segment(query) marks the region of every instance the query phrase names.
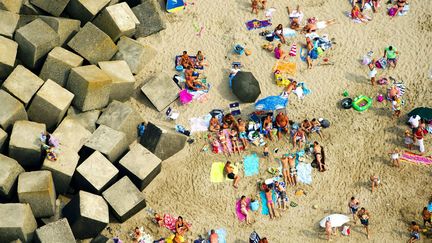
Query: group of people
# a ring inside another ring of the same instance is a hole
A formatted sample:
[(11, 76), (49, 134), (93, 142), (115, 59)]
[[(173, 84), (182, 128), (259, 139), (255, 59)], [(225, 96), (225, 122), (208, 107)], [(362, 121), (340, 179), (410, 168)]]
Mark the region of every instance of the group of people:
[[(379, 0), (352, 0), (352, 3), (351, 18), (360, 22), (365, 23), (366, 23), (372, 19), (368, 16), (363, 14), (363, 10), (365, 9), (367, 3), (370, 6), (374, 13), (377, 13), (381, 1)], [(388, 15), (392, 17), (396, 16), (401, 12), (402, 12), (408, 3), (408, 1), (406, 0), (390, 0), (386, 3), (390, 4), (394, 4), (393, 6), (388, 9)]]
[(180, 58), (180, 64), (184, 69), (185, 80), (186, 88), (187, 88), (194, 91), (203, 90), (207, 90), (208, 88), (204, 83), (199, 80), (203, 78), (203, 73), (198, 72), (197, 68), (201, 68), (207, 65), (205, 61), (205, 57), (201, 51), (198, 51), (196, 55), (196, 59), (194, 60), (190, 58), (187, 52), (188, 51), (183, 51), (183, 53), (181, 57)]

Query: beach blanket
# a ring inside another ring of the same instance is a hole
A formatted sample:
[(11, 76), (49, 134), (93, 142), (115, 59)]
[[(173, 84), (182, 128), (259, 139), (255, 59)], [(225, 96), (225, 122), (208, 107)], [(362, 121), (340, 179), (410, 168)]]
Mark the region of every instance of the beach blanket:
[[(210, 181), (214, 183), (218, 183), (223, 182), (228, 180), (232, 180), (225, 175), (224, 170), (225, 163), (221, 162), (216, 162), (212, 164), (210, 175)], [(234, 174), (238, 174), (238, 167), (232, 165), (234, 168)]]
[[(229, 151), (231, 154), (233, 151), (233, 149), (232, 142), (229, 135), (230, 130), (228, 129), (224, 129), (223, 132), (225, 136), (226, 144)], [(218, 143), (218, 153), (223, 153), (223, 148), (221, 143), (219, 141)], [(239, 146), (241, 145), (240, 141), (238, 141)]]
[(302, 162), (298, 164), (297, 169), (297, 173), (298, 181), (302, 183), (310, 185), (312, 182), (312, 175), (311, 177), (312, 170), (312, 166), (309, 164), (307, 164)]
[[(175, 58), (175, 67), (180, 66), (182, 65), (180, 63), (181, 59), (181, 55), (177, 55)], [(189, 56), (189, 57), (193, 63), (197, 63), (197, 59), (196, 56)], [(196, 64), (194, 68), (196, 69), (200, 69), (201, 70), (205, 68), (202, 66), (198, 66)]]
[(267, 27), (272, 25), (271, 20), (272, 19), (262, 20), (253, 19), (245, 23), (246, 24), (246, 28), (249, 30), (257, 29)]
[(282, 60), (278, 60), (274, 66), (273, 68), (273, 72), (276, 72), (274, 71), (278, 70), (283, 74), (288, 74), (294, 76), (296, 73), (296, 63), (283, 61)]
[[(267, 205), (267, 201), (264, 190), (263, 192), (262, 190), (260, 193), (261, 202), (262, 206), (262, 211), (260, 212), (264, 215), (269, 215), (269, 209)], [(275, 205), (277, 199), (276, 197), (276, 193), (272, 190), (272, 200)]]
[(401, 160), (412, 163), (417, 164), (432, 165), (432, 157), (428, 157), (419, 155), (408, 151), (405, 151), (402, 153)]
[[(296, 31), (290, 28), (284, 28), (283, 31), (283, 36), (286, 37), (295, 37), (297, 33)], [(279, 40), (279, 37), (275, 35), (274, 38), (275, 40)]]
[[(219, 228), (221, 229), (216, 229), (215, 232), (218, 236), (218, 243), (226, 243), (226, 239), (227, 233), (225, 229), (223, 228)], [(212, 235), (211, 234), (210, 230), (208, 233), (208, 236)]]
[[(168, 229), (173, 232), (175, 232), (175, 225), (177, 218), (169, 214), (164, 214), (163, 219), (164, 226)], [(184, 222), (189, 226), (187, 227), (191, 227), (192, 225), (188, 223)]]
[(194, 117), (189, 119), (190, 128), (191, 133), (198, 132), (204, 132), (208, 130), (209, 124), (211, 117), (210, 113), (206, 115), (201, 117)]
[(248, 176), (257, 175), (259, 171), (259, 159), (256, 153), (246, 156), (243, 157), (244, 163), (244, 170), (245, 176)]
[[(239, 200), (241, 199), (237, 200), (236, 205), (236, 209), (235, 207), (237, 217), (241, 222), (245, 220), (246, 219), (245, 215), (241, 212), (241, 200)], [(247, 198), (246, 201), (247, 201), (247, 205), (246, 210), (250, 211), (250, 198)]]

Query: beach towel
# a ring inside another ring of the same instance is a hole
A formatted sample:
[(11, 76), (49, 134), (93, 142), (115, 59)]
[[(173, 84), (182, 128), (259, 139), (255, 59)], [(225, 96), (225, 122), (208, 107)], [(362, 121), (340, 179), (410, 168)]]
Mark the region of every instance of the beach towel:
[[(290, 28), (284, 28), (283, 31), (283, 36), (286, 37), (295, 37), (297, 33), (296, 31)], [(274, 39), (276, 40), (280, 40), (278, 36), (274, 35)]]
[(416, 154), (408, 151), (404, 151), (400, 159), (403, 161), (410, 162), (410, 163), (428, 165), (432, 165), (432, 157), (428, 157)]
[(189, 119), (190, 128), (191, 133), (198, 132), (204, 132), (208, 130), (209, 124), (211, 117), (210, 113), (206, 115), (201, 117), (194, 117)]
[(296, 56), (297, 54), (297, 45), (295, 43), (291, 46), (289, 54), (291, 56)]
[[(232, 142), (229, 135), (230, 130), (228, 129), (224, 129), (223, 132), (224, 133), (227, 147), (230, 153), (233, 153), (233, 149)], [(223, 148), (221, 143), (218, 143), (218, 152), (216, 153), (223, 153)], [(238, 138), (238, 140), (237, 140), (239, 147), (241, 147), (241, 143)]]
[[(225, 229), (223, 228), (219, 228), (221, 229), (216, 229), (215, 232), (218, 236), (218, 243), (226, 243), (226, 239), (227, 233)], [(209, 237), (211, 235), (211, 231), (209, 231), (208, 234)]]
[[(353, 18), (351, 14), (351, 12), (347, 11), (346, 10), (345, 15), (349, 18), (355, 23), (363, 23), (360, 19), (356, 18)], [(364, 15), (365, 20), (368, 21), (372, 20), (372, 18), (366, 15)]]
[[(173, 232), (175, 232), (175, 225), (177, 218), (169, 214), (164, 214), (163, 219), (164, 226), (168, 229)], [(187, 227), (189, 227), (193, 226), (189, 223), (184, 222), (189, 226)]]
[(248, 176), (257, 175), (259, 171), (259, 159), (256, 153), (243, 157), (244, 163), (244, 170), (245, 176)]
[(272, 25), (271, 20), (272, 19), (262, 20), (253, 19), (245, 23), (248, 30), (250, 30), (262, 28), (267, 27)]
[(297, 167), (297, 177), (299, 182), (306, 184), (311, 185), (312, 181), (312, 175), (311, 177), (312, 170), (312, 166), (309, 164), (305, 164), (307, 163), (300, 162)]
[[(181, 55), (177, 55), (175, 58), (175, 67), (180, 66), (182, 65), (180, 63), (181, 59)], [(189, 56), (189, 57), (193, 63), (197, 63), (197, 59), (196, 56)], [(196, 69), (200, 69), (201, 70), (205, 68), (202, 66), (198, 66), (196, 64), (194, 68)]]
[[(216, 162), (212, 164), (210, 175), (210, 181), (214, 183), (218, 183), (226, 181), (231, 179), (228, 178), (226, 174), (225, 176), (224, 169), (225, 163), (221, 162)], [(234, 174), (238, 174), (238, 167), (231, 164), (234, 168)]]
[[(245, 220), (246, 219), (245, 215), (241, 212), (241, 200), (239, 200), (241, 199), (237, 200), (236, 205), (236, 209), (235, 207), (237, 217), (241, 222)], [(250, 198), (246, 198), (247, 204), (246, 210), (249, 211), (250, 209)]]
[(283, 74), (288, 74), (294, 76), (296, 73), (296, 63), (283, 61), (282, 60), (278, 60), (274, 66), (273, 68), (273, 72), (276, 72), (274, 71), (278, 70)]
[[(265, 194), (265, 193), (266, 192), (262, 191), (261, 190), (260, 195), (262, 207), (262, 211), (260, 212), (264, 215), (269, 215), (269, 209), (267, 205), (267, 200)], [(277, 199), (276, 196), (275, 192), (272, 189), (272, 200), (275, 205)]]

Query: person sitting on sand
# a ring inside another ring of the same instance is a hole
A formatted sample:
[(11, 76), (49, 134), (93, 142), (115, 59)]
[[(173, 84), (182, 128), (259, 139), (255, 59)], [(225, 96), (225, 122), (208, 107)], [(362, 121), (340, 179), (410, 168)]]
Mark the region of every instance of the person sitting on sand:
[(288, 184), (292, 185), (292, 182), (289, 173), (289, 168), (288, 157), (284, 154), (281, 159), (282, 168), (282, 172), (283, 178), (286, 184)]
[(140, 242), (142, 237), (142, 233), (139, 227), (135, 227), (133, 234), (133, 241), (136, 242)]
[(247, 149), (248, 143), (246, 129), (246, 124), (240, 117), (238, 120), (237, 128), (239, 133), (239, 137), (242, 142), (244, 149)]
[(155, 213), (153, 218), (152, 221), (153, 222), (159, 226), (161, 227), (164, 226), (163, 218), (157, 213)]
[(301, 124), (301, 128), (308, 134), (310, 133), (313, 126), (311, 122), (307, 119), (305, 119)]
[(284, 38), (283, 32), (283, 28), (282, 24), (280, 24), (275, 28), (274, 33), (274, 35), (278, 37), (279, 38), (281, 43), (284, 44), (286, 43), (285, 36)]
[(276, 126), (278, 130), (278, 139), (280, 140), (282, 136), (282, 132), (288, 133), (289, 121), (288, 116), (282, 112), (279, 112), (277, 116), (276, 117)]
[(208, 130), (211, 132), (215, 132), (219, 131), (221, 127), (220, 128), (219, 119), (214, 115), (213, 114), (209, 122), (209, 126)]
[(240, 209), (241, 213), (245, 216), (245, 221), (248, 226), (251, 222), (250, 223), (250, 218), (247, 210), (248, 206), (246, 199), (246, 196), (242, 195), (244, 196), (241, 196), (240, 205)]
[(316, 141), (315, 140), (313, 147), (313, 153), (317, 162), (318, 168), (320, 172), (322, 172), (326, 170), (323, 162), (323, 149), (321, 145)]
[(241, 71), (241, 70), (238, 64), (234, 64), (231, 70), (230, 69), (230, 73), (229, 77), (233, 77), (234, 76), (240, 71)]
[(179, 216), (175, 223), (175, 232), (182, 236), (189, 230), (189, 226), (184, 222), (182, 217), (180, 216)]
[(393, 119), (395, 118), (399, 118), (401, 113), (401, 108), (402, 104), (401, 103), (401, 99), (399, 97), (395, 96), (392, 101), (391, 103), (392, 105), (392, 109), (394, 113), (393, 113), (392, 117)]
[(290, 176), (291, 180), (290, 182), (292, 186), (298, 185), (297, 184), (297, 171), (295, 163), (295, 157), (291, 155), (289, 155), (288, 158), (288, 162), (290, 169)]
[(188, 56), (187, 51), (183, 51), (183, 55), (181, 57), (180, 61), (180, 65), (181, 65), (185, 68), (189, 67), (193, 67), (194, 65), (194, 64), (191, 58)]
[(292, 91), (296, 89), (297, 85), (297, 81), (293, 80), (291, 83), (284, 88), (284, 92), (289, 95)]
[(251, 0), (251, 6), (252, 10), (251, 13), (254, 13), (255, 11), (255, 14), (258, 14), (258, 8), (259, 0)]
[(363, 207), (358, 211), (357, 216), (360, 220), (361, 223), (364, 227), (366, 231), (367, 237), (369, 240), (369, 228), (368, 228), (370, 216), (369, 212)]
[(373, 194), (374, 191), (376, 187), (377, 189), (380, 183), (380, 180), (378, 176), (371, 176), (370, 178), (372, 189), (371, 189)]
[(390, 46), (385, 48), (383, 58), (386, 58), (389, 65), (389, 67), (391, 67), (396, 68), (397, 62), (397, 56), (399, 53), (396, 48), (392, 47), (394, 46)]
[(275, 217), (275, 213), (274, 204), (272, 197), (272, 189), (267, 188), (265, 191), (265, 196), (267, 200), (267, 206), (269, 211), (270, 219), (273, 219)]
[(429, 212), (427, 207), (424, 207), (422, 212), (422, 216), (424, 224), (425, 228), (426, 227), (426, 223), (429, 223), (430, 226), (432, 226), (432, 222), (431, 219), (432, 215), (431, 212)]
[(288, 58), (288, 57), (284, 52), (282, 49), (282, 45), (280, 42), (274, 50), (274, 55), (276, 59), (282, 59), (284, 60)]
[(237, 189), (238, 187), (238, 185), (240, 178), (241, 177), (235, 174), (234, 173), (234, 167), (232, 166), (230, 161), (227, 161), (224, 167), (224, 171), (227, 175), (228, 178), (233, 180), (233, 187)]
[(197, 60), (196, 66), (201, 67), (207, 66), (207, 64), (205, 60), (206, 59), (202, 52), (202, 51), (199, 50), (196, 55), (196, 62)]
[(371, 19), (363, 14), (358, 6), (354, 6), (351, 11), (351, 18), (355, 20), (361, 21), (362, 23), (366, 23)]
[(314, 132), (318, 134), (322, 140), (322, 138), (323, 138), (321, 130), (321, 123), (315, 118), (314, 117), (311, 121), (312, 129), (311, 127), (310, 133), (314, 133)]
[(416, 242), (414, 241), (420, 240), (420, 228), (415, 221), (412, 221), (411, 224), (410, 228), (408, 229), (410, 232), (410, 238), (408, 242), (411, 243)]
[(276, 192), (278, 196), (277, 201), (279, 209), (280, 207), (284, 212), (287, 208), (287, 202), (289, 201), (288, 196), (287, 196), (285, 187), (279, 181), (275, 181), (275, 192)]
[(396, 9), (394, 13), (391, 15), (392, 17), (397, 16), (399, 12), (403, 10), (406, 4), (408, 4), (408, 1), (406, 0), (396, 0), (396, 6), (395, 4), (392, 8)]
[(300, 10), (299, 5), (298, 4), (296, 10), (290, 12), (290, 10), (288, 6), (287, 8), (286, 6), (290, 21), (290, 28), (296, 30), (302, 29), (301, 28), (300, 23), (303, 17), (303, 13)]
[(229, 113), (225, 115), (224, 116), (222, 119), (223, 122), (228, 124), (230, 127), (231, 128), (235, 128), (237, 127), (237, 123), (234, 117), (231, 113)]
[(293, 137), (293, 143), (294, 149), (298, 146), (299, 151), (303, 146), (303, 143), (306, 142), (306, 139), (304, 130), (301, 128), (299, 128), (295, 133)]
[(303, 27), (302, 32), (305, 33), (311, 33), (316, 31), (317, 30), (326, 28), (326, 27), (335, 23), (336, 23), (336, 19), (332, 19), (324, 21), (317, 21), (315, 17), (313, 17), (308, 19), (307, 24)]
[(213, 228), (210, 232), (209, 243), (218, 243), (218, 235)]
[(228, 154), (230, 157), (231, 153), (230, 150), (228, 148), (227, 143), (227, 139), (223, 131), (222, 130), (218, 132), (218, 138), (220, 145), (221, 143), (222, 149), (224, 154)]
[(197, 80), (198, 76), (198, 73), (194, 72), (194, 68), (193, 70), (192, 66), (188, 66), (185, 71), (185, 79), (186, 85), (188, 89), (196, 91), (199, 90), (204, 90), (208, 88), (201, 82)]
[(398, 148), (395, 148), (395, 149), (389, 152), (388, 154), (390, 155), (391, 159), (391, 164), (392, 162), (393, 166), (395, 166), (399, 168), (400, 166), (400, 162), (399, 160), (400, 156), (400, 152)]
[(378, 2), (381, 0), (370, 0), (369, 2), (371, 5), (374, 13), (377, 13), (377, 11), (379, 7), (380, 3)]
[(233, 153), (238, 152), (239, 155), (240, 153), (240, 149), (238, 143), (238, 134), (236, 130), (235, 129), (231, 129), (230, 133), (229, 134), (232, 144), (233, 149)]

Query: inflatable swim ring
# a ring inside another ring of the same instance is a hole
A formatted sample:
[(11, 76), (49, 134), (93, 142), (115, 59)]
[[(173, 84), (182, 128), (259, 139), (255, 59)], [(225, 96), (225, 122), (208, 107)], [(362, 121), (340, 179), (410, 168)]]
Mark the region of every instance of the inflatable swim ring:
[(372, 99), (369, 97), (362, 95), (359, 96), (354, 99), (354, 100), (352, 105), (354, 109), (361, 112), (366, 110), (370, 108), (372, 104)]

